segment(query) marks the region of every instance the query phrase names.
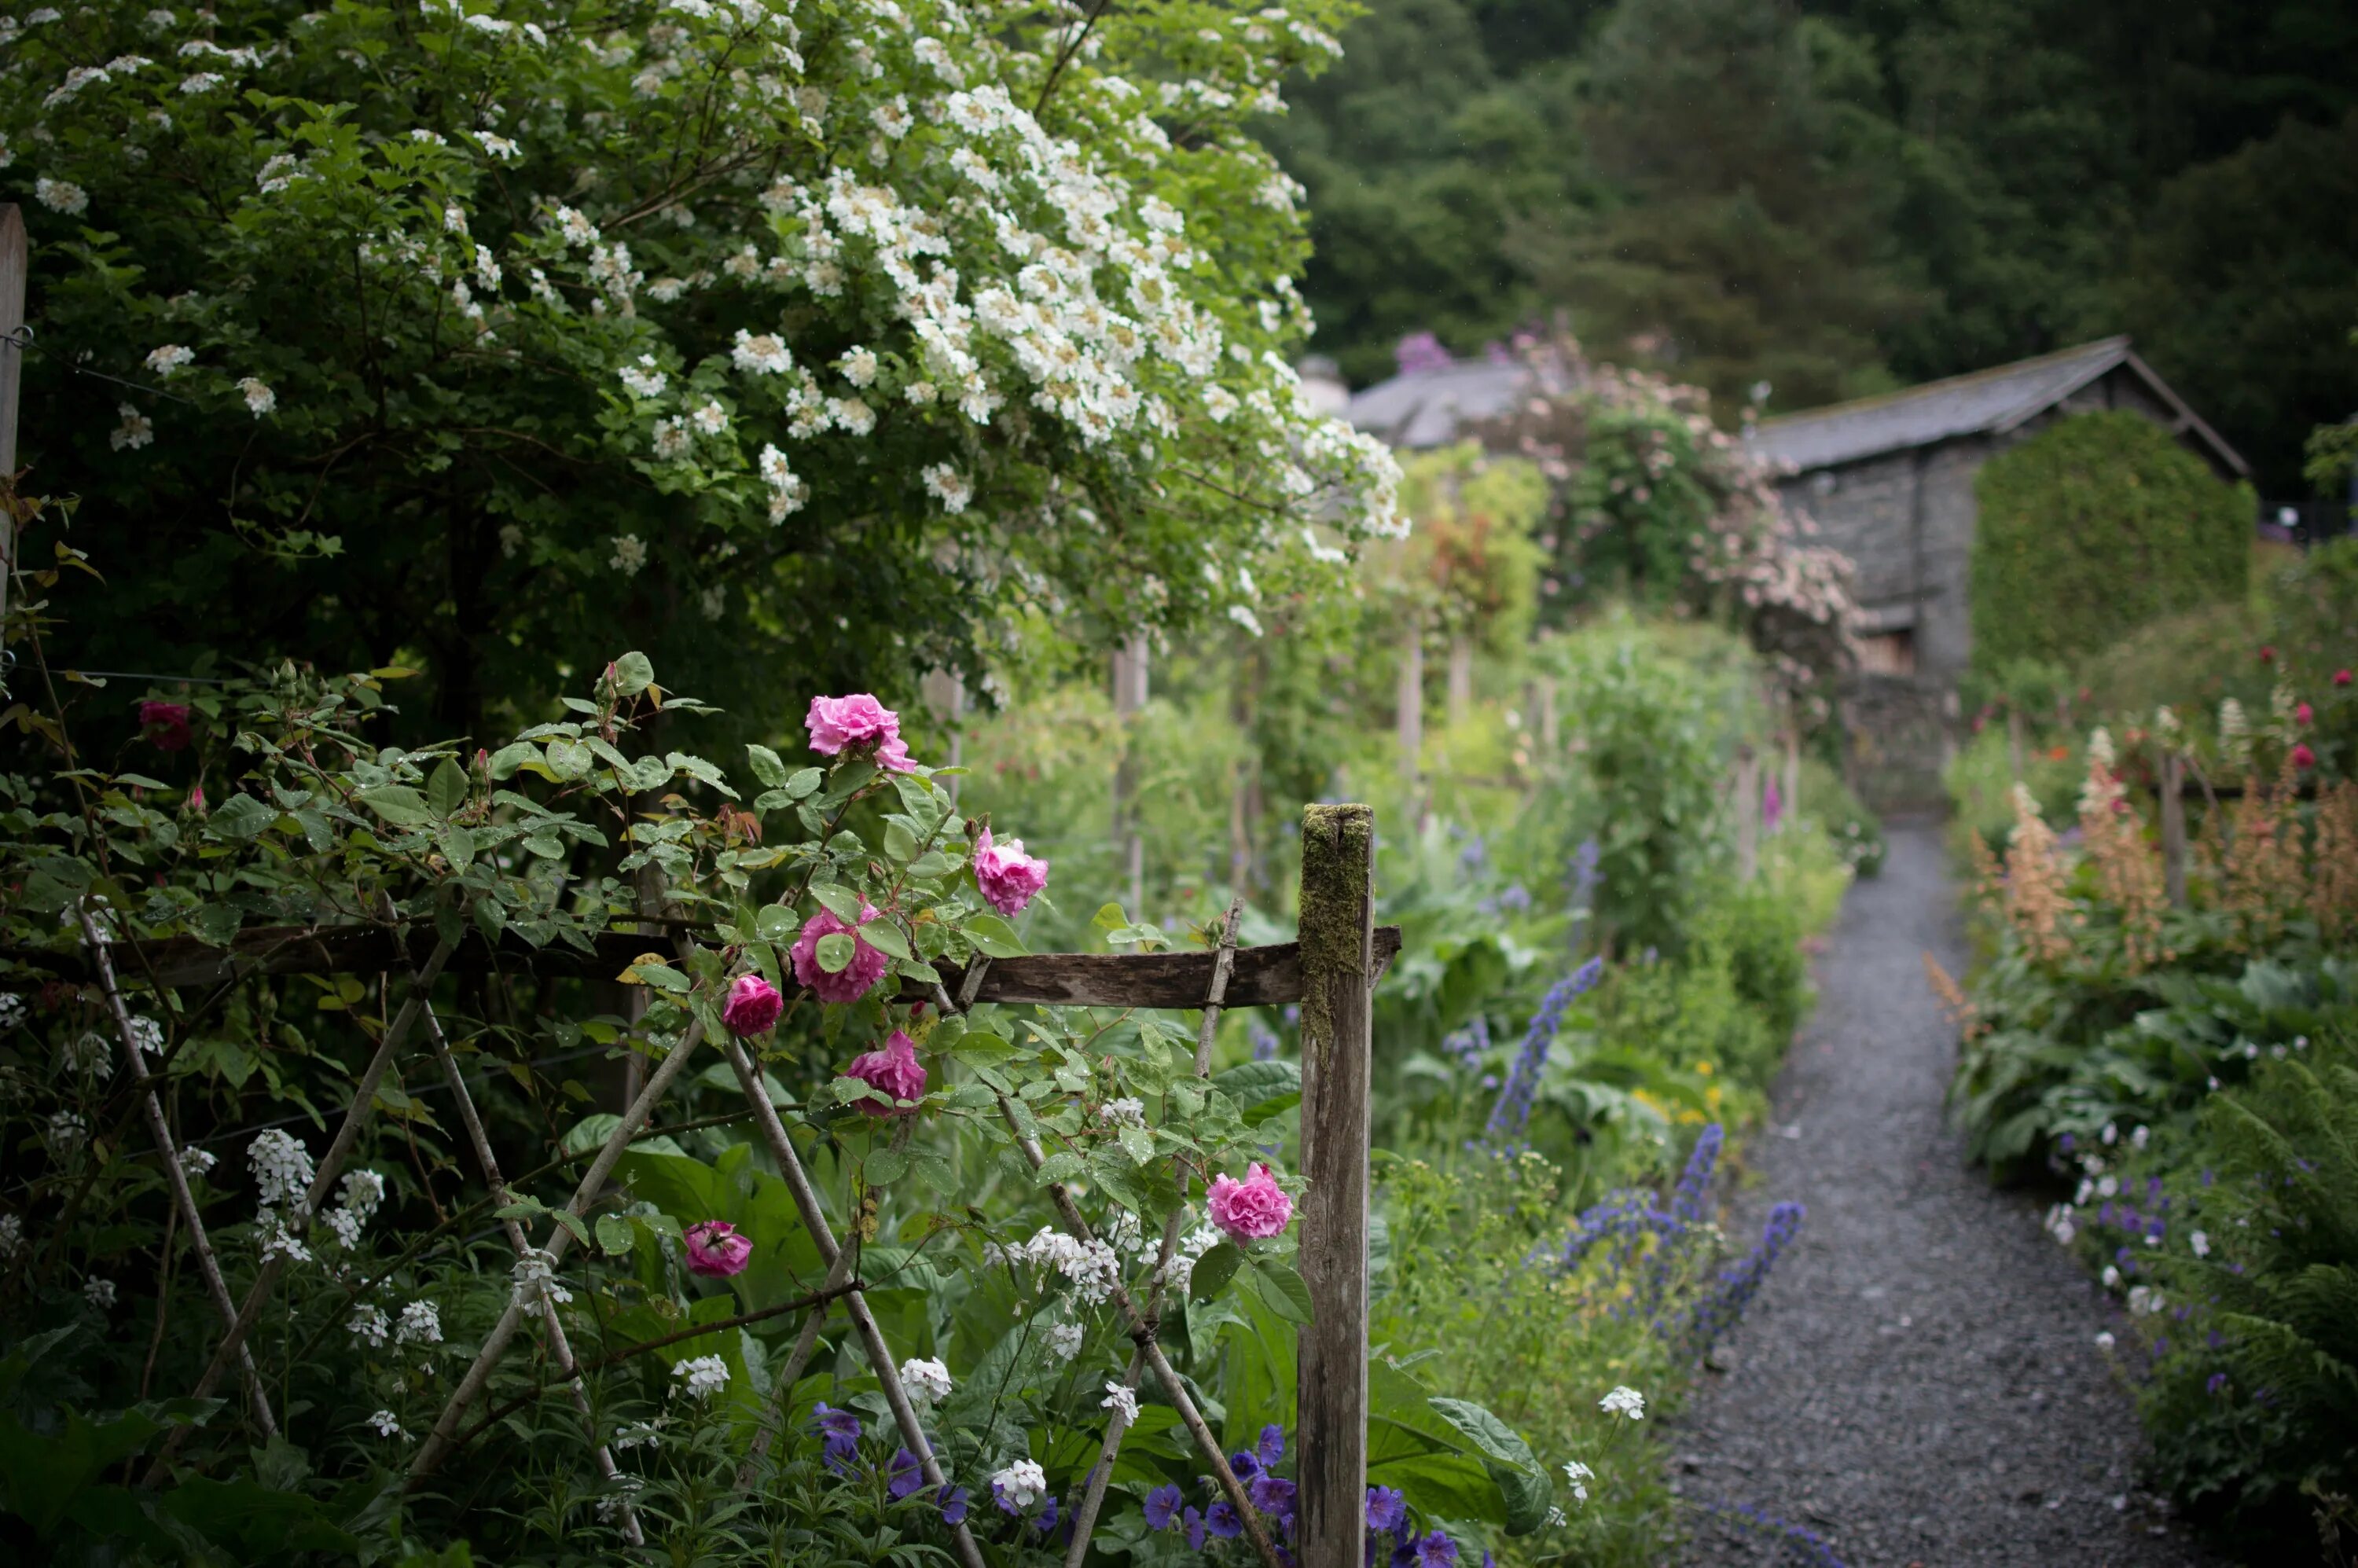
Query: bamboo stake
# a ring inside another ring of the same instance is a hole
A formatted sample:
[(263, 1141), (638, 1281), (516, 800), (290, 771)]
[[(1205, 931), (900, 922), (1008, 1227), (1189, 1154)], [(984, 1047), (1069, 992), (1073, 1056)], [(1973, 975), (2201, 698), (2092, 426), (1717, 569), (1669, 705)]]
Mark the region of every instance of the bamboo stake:
[[(741, 1044), (733, 1035), (723, 1033), (719, 1042), (754, 1112), (755, 1119), (810, 1236), (833, 1273), (851, 1251), (839, 1247), (801, 1162)], [(925, 1478), (941, 1499), (948, 1498), (949, 1485), (903, 1385), (888, 1346), (862, 1292), (852, 1289), (842, 1297), (905, 1445), (917, 1458)], [(985, 1568), (984, 1559), (963, 1520), (951, 1528), (960, 1560), (969, 1568)]]
[[(326, 1154), (322, 1157), (297, 1219), (306, 1222), (318, 1214), (373, 1112), (377, 1088), (419, 1014), (427, 990), (435, 983), (456, 945), (447, 938), (438, 941), (355, 1087), (352, 1100)], [(193, 1391), (193, 1398), (209, 1398), (232, 1357), (243, 1350), (287, 1260), (283, 1252), (273, 1254), (263, 1265), (237, 1316), (220, 1343)], [(159, 1483), (194, 1424), (185, 1422), (172, 1429), (146, 1476), (147, 1486)]]
[[(644, 1126), (646, 1119), (685, 1065), (704, 1036), (705, 1022), (700, 1016), (693, 1018), (615, 1128), (579, 1184), (566, 1209), (578, 1218), (600, 1192), (624, 1150)], [(406, 1487), (415, 1491), (453, 1445), (463, 1412), (482, 1390), (519, 1325), (525, 1305), (520, 1294), (514, 1293), (411, 1464)], [(552, 1273), (572, 1240), (572, 1232), (557, 1223), (545, 1249)], [(555, 1310), (544, 1294), (540, 1304), (546, 1312)]]
[[(514, 1203), (514, 1196), (503, 1177), (478, 1110), (429, 1002), (421, 1011), (428, 1042), (442, 1068), (459, 1114), (495, 1205), (503, 1208)], [(586, 1391), (585, 1383), (557, 1314), (545, 1305), (541, 1316), (546, 1339), (574, 1405), (593, 1444), (600, 1474), (610, 1486), (617, 1484), (622, 1475), (606, 1441), (599, 1434), (595, 1414)], [(623, 1533), (634, 1547), (646, 1544), (634, 1511), (625, 1496), (621, 1506)], [(507, 1217), (501, 1223), (519, 1260), (531, 1248), (520, 1222)]]
[[(208, 1292), (227, 1332), (239, 1316), (191, 1191), (157, 1091), (152, 1086), (145, 1090), (143, 1110), (162, 1161), (177, 1210), (189, 1229), (191, 1242)], [(127, 1072), (135, 1084), (146, 1076), (146, 1069), (128, 1011), (122, 999), (107, 946), (84, 903), (76, 903), (77, 916), (99, 976), (102, 990), (114, 1018)], [(265, 1438), (276, 1436), (278, 1430), (249, 1346), (239, 1346), (241, 1368), (258, 1428)]]
[[(1109, 1481), (1111, 1470), (1130, 1422), (1118, 1408), (1109, 1423), (1098, 1465), (1087, 1474), (1084, 1495), (1073, 1514), (1073, 1533), (1065, 1568), (1081, 1568)], [(1210, 1054), (1234, 958), (1242, 903), (1241, 894), (1234, 896), (1223, 926), (1213, 975), (1200, 1022), (1194, 1065), (1198, 1079), (1208, 1076)], [(1147, 1318), (1158, 1323), (1166, 1272), (1177, 1242), (1180, 1215), (1176, 1209), (1167, 1220), (1157, 1265), (1150, 1280)], [(1146, 1360), (1142, 1350), (1133, 1353), (1122, 1386), (1135, 1391)]]

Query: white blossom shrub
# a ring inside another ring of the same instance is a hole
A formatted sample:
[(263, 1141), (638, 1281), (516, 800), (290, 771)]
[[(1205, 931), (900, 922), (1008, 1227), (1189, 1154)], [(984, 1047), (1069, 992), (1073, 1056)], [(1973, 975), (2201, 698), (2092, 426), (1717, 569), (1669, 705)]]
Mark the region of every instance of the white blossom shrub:
[[(446, 733), (502, 700), (549, 690), (622, 632), (733, 713), (776, 718), (782, 668), (884, 685), (941, 664), (980, 676), (985, 651), (1017, 614), (1044, 611), (1107, 633), (1219, 615), (1250, 628), (1254, 604), (1330, 581), (1336, 546), (1397, 530), (1392, 463), (1377, 445), (1307, 409), (1287, 360), (1311, 325), (1293, 279), (1307, 251), (1295, 189), (1244, 127), (1282, 107), (1280, 79), (1331, 59), (1341, 0), (1265, 7), (1202, 3), (1096, 13), (951, 0), (443, 0), (294, 12), (266, 0), (168, 11), (87, 1), (0, 18), (0, 195), (24, 200), (36, 251), (25, 450), (49, 489), (88, 495), (82, 526), (118, 533), (174, 573), (119, 581), (100, 633), (131, 648), (208, 640), (347, 667), (420, 648)], [(223, 627), (212, 609), (233, 586), (246, 611)]]

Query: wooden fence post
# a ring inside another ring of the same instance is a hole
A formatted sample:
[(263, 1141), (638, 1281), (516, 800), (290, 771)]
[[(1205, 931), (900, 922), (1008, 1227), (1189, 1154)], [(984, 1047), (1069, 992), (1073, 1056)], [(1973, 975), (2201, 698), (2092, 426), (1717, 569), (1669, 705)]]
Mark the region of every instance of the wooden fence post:
[(1299, 1336), (1297, 1398), (1299, 1545), (1302, 1568), (1363, 1568), (1368, 1409), (1368, 1277), (1372, 986), (1376, 977), (1372, 915), (1373, 815), (1365, 804), (1304, 807), (1300, 886), (1300, 914), (1303, 1168), (1308, 1184), (1302, 1207), (1300, 1268), (1312, 1301), (1312, 1322)]
[(2163, 752), (2159, 782), (2160, 835), (2167, 895), (2173, 907), (2184, 908), (2187, 902), (2187, 837), (2184, 798), (2184, 759), (2174, 750)]
[[(18, 338), (23, 330), (28, 254), (26, 232), (18, 206), (0, 203), (0, 478), (13, 475), (16, 470), (16, 429), (23, 344)], [(0, 514), (0, 612), (5, 611), (9, 582), (16, 561), (14, 521)]]

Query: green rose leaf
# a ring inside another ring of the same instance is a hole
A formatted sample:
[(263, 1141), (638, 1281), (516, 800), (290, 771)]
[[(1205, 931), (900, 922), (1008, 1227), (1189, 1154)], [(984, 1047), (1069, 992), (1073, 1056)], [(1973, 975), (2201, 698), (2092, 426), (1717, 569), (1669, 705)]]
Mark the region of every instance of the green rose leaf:
[[(278, 814), (254, 796), (237, 793), (232, 795), (211, 813), (210, 825), (218, 834), (241, 840), (253, 838), (276, 820)], [(369, 792), (362, 792), (363, 800)]]
[(996, 915), (978, 913), (962, 923), (960, 929), (980, 952), (993, 958), (1022, 957), (1026, 950), (1009, 924)]
[(1201, 1302), (1212, 1302), (1228, 1288), (1244, 1260), (1241, 1250), (1231, 1242), (1223, 1241), (1204, 1253), (1196, 1261), (1190, 1275), (1189, 1292), (1190, 1299)]
[(618, 1257), (631, 1250), (634, 1241), (634, 1230), (628, 1219), (621, 1216), (610, 1214), (600, 1217), (595, 1227), (596, 1238), (600, 1249), (607, 1257)]
[(767, 788), (781, 788), (788, 785), (789, 775), (782, 761), (772, 748), (750, 743), (747, 748), (749, 763), (757, 780)]
[(836, 932), (822, 936), (817, 944), (816, 956), (822, 969), (830, 974), (841, 973), (851, 962), (855, 955), (855, 945), (852, 936), (847, 933)]
[(444, 757), (429, 775), (427, 795), (427, 803), (435, 816), (448, 818), (464, 805), (468, 793), (468, 780), (465, 771), (451, 758)]
[(647, 690), (654, 683), (654, 673), (651, 661), (644, 653), (631, 652), (623, 654), (614, 662), (613, 670), (617, 692), (623, 696), (636, 696)]
[[(410, 828), (425, 827), (433, 820), (433, 815), (426, 799), (417, 790), (406, 786), (387, 784), (360, 791), (355, 797), (388, 824), (397, 827)], [(215, 820), (219, 821), (220, 814), (216, 812)]]
[(837, 883), (818, 883), (810, 890), (815, 899), (830, 913), (847, 925), (859, 925), (861, 911), (861, 899), (855, 891)]

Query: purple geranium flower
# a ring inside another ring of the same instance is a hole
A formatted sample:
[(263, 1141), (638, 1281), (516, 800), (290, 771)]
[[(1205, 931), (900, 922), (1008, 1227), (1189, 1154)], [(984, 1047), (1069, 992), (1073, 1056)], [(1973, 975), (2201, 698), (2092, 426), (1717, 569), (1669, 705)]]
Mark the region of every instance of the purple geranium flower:
[(1150, 1529), (1156, 1531), (1167, 1530), (1178, 1515), (1183, 1500), (1182, 1491), (1177, 1486), (1167, 1484), (1151, 1490), (1144, 1502), (1144, 1515)]
[(1232, 1505), (1224, 1498), (1213, 1503), (1206, 1512), (1206, 1525), (1211, 1534), (1220, 1539), (1235, 1539), (1242, 1533), (1242, 1523)]
[(1261, 1464), (1251, 1451), (1241, 1451), (1229, 1455), (1231, 1469), (1239, 1482), (1248, 1482), (1261, 1471)]
[(1191, 1507), (1185, 1509), (1184, 1516), (1184, 1526), (1191, 1549), (1199, 1552), (1203, 1551), (1206, 1543), (1206, 1520), (1199, 1511)]
[(888, 1465), (888, 1492), (895, 1500), (904, 1500), (922, 1487), (925, 1482), (921, 1463), (914, 1454), (904, 1447), (895, 1452)]
[(954, 1527), (963, 1522), (968, 1515), (970, 1494), (966, 1487), (954, 1487), (949, 1492), (942, 1506), (941, 1512), (945, 1524)]
[(1295, 1508), (1296, 1487), (1294, 1482), (1265, 1474), (1249, 1484), (1249, 1494), (1253, 1506), (1263, 1513), (1281, 1519), (1291, 1519)]
[(1366, 1510), (1366, 1525), (1370, 1530), (1380, 1531), (1395, 1530), (1405, 1521), (1406, 1507), (1403, 1494), (1397, 1489), (1381, 1487), (1369, 1487), (1367, 1491)]
[(1053, 1530), (1056, 1522), (1058, 1511), (1057, 1499), (1053, 1495), (1047, 1498), (1044, 1509), (1035, 1519), (1035, 1528), (1044, 1533)]
[(857, 1453), (858, 1444), (864, 1433), (857, 1413), (829, 1406), (822, 1401), (815, 1407), (816, 1424), (824, 1436), (824, 1453), (827, 1464), (839, 1471)]
[(1262, 1467), (1272, 1466), (1281, 1461), (1284, 1454), (1285, 1443), (1283, 1429), (1274, 1422), (1264, 1426), (1256, 1447), (1256, 1454)]
[(1454, 1540), (1443, 1531), (1436, 1530), (1427, 1533), (1418, 1541), (1415, 1551), (1415, 1559), (1419, 1568), (1453, 1568), (1458, 1557), (1458, 1548)]
[(1389, 1559), (1390, 1568), (1417, 1568), (1417, 1538), (1403, 1522), (1393, 1533), (1394, 1545)]

